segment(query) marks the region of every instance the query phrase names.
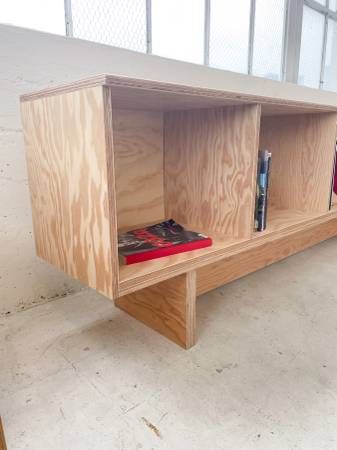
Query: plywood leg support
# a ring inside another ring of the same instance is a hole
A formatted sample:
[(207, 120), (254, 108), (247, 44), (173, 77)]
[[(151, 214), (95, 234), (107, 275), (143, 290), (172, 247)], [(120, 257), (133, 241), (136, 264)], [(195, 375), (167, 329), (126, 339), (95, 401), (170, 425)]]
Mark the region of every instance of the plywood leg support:
[(196, 336), (196, 271), (192, 271), (124, 296), (119, 298), (115, 301), (115, 305), (135, 318), (186, 349), (190, 348), (194, 345)]

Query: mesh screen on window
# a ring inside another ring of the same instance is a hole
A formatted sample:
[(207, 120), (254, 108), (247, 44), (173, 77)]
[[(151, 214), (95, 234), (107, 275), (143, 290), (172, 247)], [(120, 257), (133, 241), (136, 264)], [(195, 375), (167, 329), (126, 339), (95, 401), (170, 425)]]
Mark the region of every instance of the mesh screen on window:
[(322, 56), (323, 46), (324, 22), (324, 15), (304, 5), (303, 15), (302, 32), (300, 56), (299, 72), (298, 83), (309, 87), (318, 88), (320, 83), (320, 76)]
[(157, 55), (180, 60), (202, 64), (204, 60), (204, 0), (152, 0), (152, 52)]
[(254, 38), (253, 57), (252, 74), (276, 80), (281, 80), (281, 75), (282, 55), (283, 45), (284, 9), (284, 0), (256, 0)]
[(73, 35), (76, 37), (96, 42), (144, 52), (146, 51), (146, 0), (72, 0)]
[(210, 55), (209, 60), (210, 66), (229, 70), (237, 72), (247, 73), (248, 67), (248, 51), (249, 31), (250, 9), (250, 0), (237, 0), (234, 2), (219, 0), (211, 0), (210, 28)]

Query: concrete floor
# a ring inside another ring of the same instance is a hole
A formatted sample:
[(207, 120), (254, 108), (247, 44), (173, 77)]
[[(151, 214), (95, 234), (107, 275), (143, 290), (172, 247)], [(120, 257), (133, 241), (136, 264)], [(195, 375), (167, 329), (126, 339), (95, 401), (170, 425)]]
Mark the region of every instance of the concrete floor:
[(337, 450), (337, 238), (309, 250), (201, 297), (198, 303), (198, 344), (186, 352), (113, 307), (109, 301), (91, 291), (86, 291), (0, 319), (0, 379), (1, 383), (0, 412), (3, 418), (9, 450), (141, 450), (234, 450), (238, 449), (289, 450)]

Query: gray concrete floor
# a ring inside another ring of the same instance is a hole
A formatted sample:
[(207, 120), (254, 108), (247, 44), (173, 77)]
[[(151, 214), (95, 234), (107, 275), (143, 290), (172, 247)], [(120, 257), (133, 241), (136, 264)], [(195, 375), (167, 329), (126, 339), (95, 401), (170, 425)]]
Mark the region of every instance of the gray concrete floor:
[(333, 450), (337, 448), (337, 238), (320, 245), (201, 297), (198, 302), (198, 344), (186, 352), (118, 310), (107, 300), (91, 291), (86, 291), (0, 319), (0, 413), (3, 418), (9, 450), (141, 450), (203, 450), (270, 449)]

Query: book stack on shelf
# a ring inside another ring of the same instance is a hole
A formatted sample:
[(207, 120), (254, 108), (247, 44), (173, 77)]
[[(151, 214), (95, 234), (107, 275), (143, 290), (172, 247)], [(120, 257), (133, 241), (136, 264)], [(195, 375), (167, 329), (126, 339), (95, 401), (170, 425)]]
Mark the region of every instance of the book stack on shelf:
[(212, 239), (202, 234), (187, 230), (172, 219), (154, 225), (129, 231), (124, 233), (119, 234), (118, 241), (118, 249), (120, 262), (127, 265), (141, 262), (189, 251), (207, 247), (212, 245)]
[(268, 195), (269, 179), (270, 171), (271, 153), (267, 150), (263, 150), (259, 152), (257, 175), (256, 197), (255, 214), (255, 231), (265, 231), (267, 224)]

